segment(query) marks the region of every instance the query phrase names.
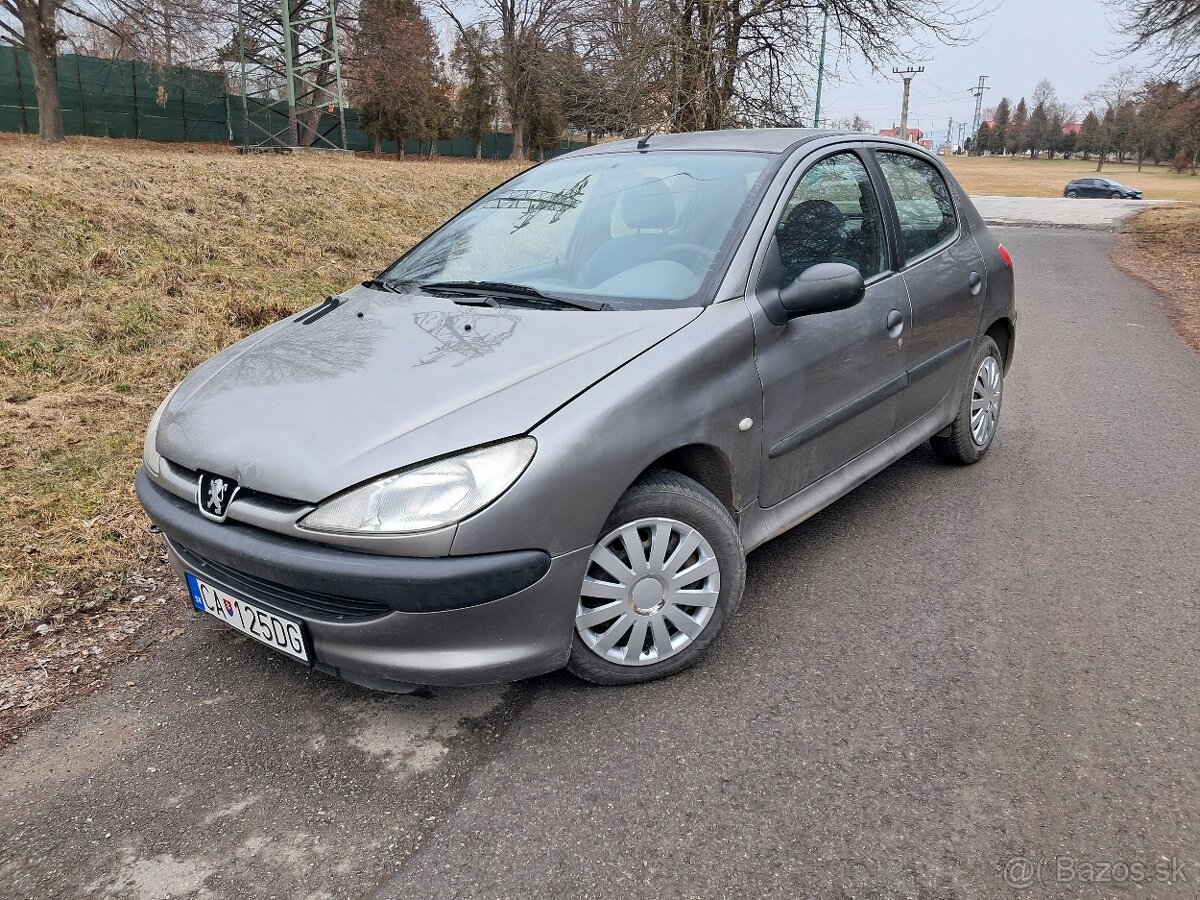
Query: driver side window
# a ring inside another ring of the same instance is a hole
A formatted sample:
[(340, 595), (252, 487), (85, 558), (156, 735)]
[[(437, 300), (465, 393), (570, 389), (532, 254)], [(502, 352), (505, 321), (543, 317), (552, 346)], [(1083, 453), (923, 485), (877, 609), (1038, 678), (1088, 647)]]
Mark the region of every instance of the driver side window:
[(854, 153), (844, 152), (827, 157), (812, 166), (797, 185), (787, 203), (776, 229), (776, 234), (783, 272), (782, 285), (788, 285), (806, 269), (819, 263), (836, 262), (854, 266), (866, 280), (887, 270), (887, 259), (884, 227), (876, 195), (865, 166)]

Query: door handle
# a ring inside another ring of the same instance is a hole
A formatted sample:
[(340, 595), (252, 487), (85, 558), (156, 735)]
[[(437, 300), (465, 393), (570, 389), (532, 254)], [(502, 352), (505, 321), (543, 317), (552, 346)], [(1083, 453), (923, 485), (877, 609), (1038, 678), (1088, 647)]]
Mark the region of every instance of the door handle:
[(901, 312), (895, 308), (889, 311), (886, 320), (886, 327), (889, 335), (893, 338), (899, 337), (903, 329), (904, 322), (904, 318)]
[(972, 295), (977, 295), (981, 289), (982, 283), (982, 279), (978, 272), (971, 271), (969, 278), (969, 284)]

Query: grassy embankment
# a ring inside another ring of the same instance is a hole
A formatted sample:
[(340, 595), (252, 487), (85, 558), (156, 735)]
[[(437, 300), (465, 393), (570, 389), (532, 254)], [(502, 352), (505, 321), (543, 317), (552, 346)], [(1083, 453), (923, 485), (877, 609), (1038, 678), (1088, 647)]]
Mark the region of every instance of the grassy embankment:
[(1170, 314), (1175, 327), (1196, 351), (1200, 353), (1200, 206), (1182, 206), (1154, 208), (1141, 213), (1123, 228), (1113, 258), (1121, 268), (1144, 279), (1170, 300)]
[(226, 149), (78, 139), (52, 149), (15, 136), (0, 137), (0, 485), (0, 632), (110, 595), (125, 569), (150, 540), (131, 488), (146, 422), (165, 392), (196, 364), (242, 336), (372, 274), (442, 221), (516, 169), (511, 163), (405, 162), (325, 156), (240, 156)]

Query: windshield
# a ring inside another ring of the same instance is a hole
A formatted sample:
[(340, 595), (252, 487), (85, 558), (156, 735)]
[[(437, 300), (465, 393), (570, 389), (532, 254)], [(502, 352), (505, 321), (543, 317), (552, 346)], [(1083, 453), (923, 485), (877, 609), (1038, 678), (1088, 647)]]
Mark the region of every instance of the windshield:
[(407, 290), (435, 282), (489, 282), (529, 287), (549, 297), (595, 298), (614, 306), (637, 307), (690, 305), (702, 301), (702, 291), (736, 237), (732, 225), (757, 196), (761, 175), (774, 155), (757, 153), (660, 151), (574, 157), (538, 165), (494, 191), (403, 256), (381, 278)]

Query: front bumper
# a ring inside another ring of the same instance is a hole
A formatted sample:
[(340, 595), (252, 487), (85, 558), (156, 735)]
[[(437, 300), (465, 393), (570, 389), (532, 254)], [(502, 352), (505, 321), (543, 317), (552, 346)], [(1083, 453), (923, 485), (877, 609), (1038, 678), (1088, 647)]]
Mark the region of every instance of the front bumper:
[(368, 554), (286, 537), (234, 522), (218, 523), (203, 518), (193, 506), (156, 486), (142, 470), (136, 481), (138, 497), (150, 518), (166, 536), (171, 565), (181, 575), (186, 571), (285, 616), (303, 621), (311, 638), (316, 667), (353, 682), (383, 689), (400, 685), (463, 685), (515, 680), (551, 671), (565, 664), (571, 645), (576, 600), (588, 558), (587, 548), (553, 558), (537, 550), (460, 557), (416, 558)]

